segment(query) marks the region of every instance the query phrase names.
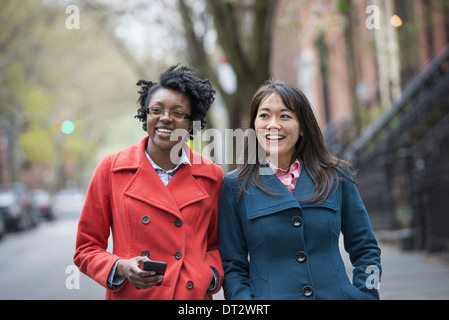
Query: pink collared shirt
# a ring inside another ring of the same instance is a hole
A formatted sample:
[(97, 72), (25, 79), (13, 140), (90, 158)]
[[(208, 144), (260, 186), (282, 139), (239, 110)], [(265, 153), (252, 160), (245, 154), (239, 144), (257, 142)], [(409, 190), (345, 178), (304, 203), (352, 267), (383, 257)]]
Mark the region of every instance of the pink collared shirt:
[(287, 188), (291, 193), (293, 193), (295, 189), (296, 183), (299, 177), (301, 170), (301, 165), (298, 159), (295, 160), (295, 161), (290, 167), (288, 171), (284, 169), (280, 168), (278, 168), (274, 165), (271, 162), (267, 161), (270, 167), (273, 171), (277, 177)]

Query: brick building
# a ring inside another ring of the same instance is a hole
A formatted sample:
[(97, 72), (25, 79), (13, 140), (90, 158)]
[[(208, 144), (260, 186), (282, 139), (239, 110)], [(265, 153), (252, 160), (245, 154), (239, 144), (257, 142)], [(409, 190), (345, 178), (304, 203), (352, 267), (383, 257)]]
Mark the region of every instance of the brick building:
[(277, 13), (271, 69), (274, 76), (298, 85), (311, 100), (329, 146), (333, 152), (353, 161), (358, 172), (357, 182), (374, 228), (400, 230), (400, 242), (404, 248), (434, 251), (449, 250), (449, 215), (447, 210), (449, 199), (446, 195), (449, 183), (449, 94), (449, 0), (385, 0), (295, 1), (281, 0)]
[(333, 145), (334, 151), (339, 152), (382, 112), (390, 107), (401, 95), (402, 90), (414, 74), (424, 66), (435, 53), (441, 52), (449, 41), (449, 1), (423, 0), (412, 1), (394, 0), (298, 1), (280, 0), (275, 25), (271, 67), (274, 76), (298, 85), (307, 95), (315, 108), (319, 122), (327, 137), (337, 136), (339, 146)]

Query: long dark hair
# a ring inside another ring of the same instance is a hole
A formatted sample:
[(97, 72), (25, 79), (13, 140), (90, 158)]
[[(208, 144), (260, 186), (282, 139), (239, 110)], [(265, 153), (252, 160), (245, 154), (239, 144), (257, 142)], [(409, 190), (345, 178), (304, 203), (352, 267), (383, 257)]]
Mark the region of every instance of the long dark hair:
[[(278, 94), (286, 107), (295, 113), (300, 124), (301, 135), (298, 140), (295, 147), (295, 152), (290, 162), (290, 166), (297, 159), (301, 160), (302, 168), (307, 171), (315, 185), (315, 193), (305, 201), (312, 202), (319, 202), (324, 201), (332, 190), (336, 182), (339, 178), (339, 172), (341, 177), (354, 183), (355, 171), (351, 164), (347, 161), (338, 158), (330, 153), (326, 145), (321, 131), (309, 101), (302, 91), (295, 87), (285, 82), (271, 78), (258, 89), (253, 98), (250, 107), (250, 111), (249, 128), (255, 130), (254, 124), (260, 104), (271, 94)], [(248, 161), (249, 153), (248, 139), (245, 143), (243, 155), (243, 163), (238, 166), (238, 170), (237, 177), (241, 179), (241, 192), (240, 197), (246, 192), (248, 183), (252, 184), (266, 192), (272, 194), (270, 188), (262, 183), (259, 172), (262, 163), (258, 156), (261, 147), (257, 141), (255, 163)]]

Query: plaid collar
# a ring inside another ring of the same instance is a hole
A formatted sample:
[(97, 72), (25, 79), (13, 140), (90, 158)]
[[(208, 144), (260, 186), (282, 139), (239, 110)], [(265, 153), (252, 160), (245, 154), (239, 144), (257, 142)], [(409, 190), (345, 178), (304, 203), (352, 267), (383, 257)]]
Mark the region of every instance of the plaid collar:
[(298, 159), (296, 159), (294, 163), (290, 166), (289, 170), (282, 169), (277, 167), (269, 161), (267, 161), (270, 167), (279, 180), (284, 184), (292, 194), (295, 189), (296, 183), (299, 177), (301, 169), (301, 165)]

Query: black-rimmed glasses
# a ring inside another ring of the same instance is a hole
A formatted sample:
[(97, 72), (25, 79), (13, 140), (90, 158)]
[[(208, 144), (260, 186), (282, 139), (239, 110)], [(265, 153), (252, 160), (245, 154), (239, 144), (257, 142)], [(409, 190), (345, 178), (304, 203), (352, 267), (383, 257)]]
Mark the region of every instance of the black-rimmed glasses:
[(167, 112), (172, 119), (178, 120), (191, 119), (190, 115), (182, 111), (178, 110), (167, 111), (162, 108), (158, 107), (149, 107), (148, 110), (148, 114), (149, 114), (155, 117), (159, 117), (161, 116)]

